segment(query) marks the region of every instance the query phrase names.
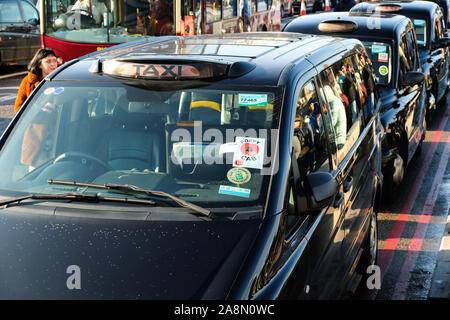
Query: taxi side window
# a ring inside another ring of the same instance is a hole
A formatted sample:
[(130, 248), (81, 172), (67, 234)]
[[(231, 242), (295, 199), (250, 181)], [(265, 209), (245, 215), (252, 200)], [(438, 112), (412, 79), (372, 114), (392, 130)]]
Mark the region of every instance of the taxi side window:
[[(303, 86), (298, 99), (295, 117), (293, 142), (294, 154), (292, 161), (297, 161), (301, 179), (311, 172), (320, 171), (328, 172), (330, 170), (329, 159), (329, 142), (327, 137), (325, 125), (327, 117), (323, 112), (314, 80), (311, 80)], [(293, 183), (293, 175), (291, 174), (288, 186), (288, 199), (286, 199), (286, 228), (289, 234), (293, 229), (301, 220), (302, 215), (296, 207), (295, 194)]]
[(323, 95), (328, 106), (330, 112), (337, 150), (337, 159), (339, 164), (345, 156), (359, 136), (361, 127), (362, 112), (361, 109), (361, 99), (365, 95), (360, 82), (356, 79), (362, 77), (357, 73), (353, 67), (353, 63), (351, 57), (347, 57), (321, 72), (320, 76), (323, 88)]
[(439, 17), (435, 19), (435, 29), (434, 27), (435, 33), (434, 40), (436, 41), (439, 39), (444, 37), (442, 21), (442, 16), (439, 16)]
[(319, 97), (313, 80), (311, 80), (304, 86), (298, 99), (297, 104), (294, 127), (294, 135), (293, 140), (294, 150), (302, 178), (308, 174), (315, 171), (329, 171), (328, 154), (328, 145), (322, 115), (320, 109)]
[(403, 76), (413, 69), (413, 63), (412, 63), (410, 46), (408, 45), (407, 36), (405, 33), (401, 38), (400, 44), (399, 47), (399, 52), (400, 66), (399, 70), (400, 80), (403, 79)]
[(412, 28), (407, 33), (407, 39), (408, 47), (410, 48), (411, 64), (413, 70), (417, 70), (419, 68), (420, 64), (419, 59), (416, 53), (417, 51), (415, 34)]
[(359, 72), (361, 83), (362, 89), (366, 90), (365, 91), (365, 96), (362, 102), (362, 106), (365, 113), (365, 119), (368, 120), (373, 115), (378, 98), (378, 94), (376, 88), (376, 81), (375, 76), (373, 72), (371, 60), (364, 51), (355, 56), (356, 65), (355, 67)]

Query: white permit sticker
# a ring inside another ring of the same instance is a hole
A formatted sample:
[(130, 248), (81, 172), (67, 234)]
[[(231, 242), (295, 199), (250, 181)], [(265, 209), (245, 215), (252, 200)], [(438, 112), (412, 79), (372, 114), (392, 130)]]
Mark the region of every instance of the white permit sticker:
[(252, 106), (261, 107), (268, 107), (268, 95), (266, 94), (239, 94), (239, 98), (238, 105), (241, 107), (248, 107)]
[(265, 151), (265, 139), (261, 138), (241, 137), (236, 137), (235, 143), (236, 141), (237, 147), (233, 159), (233, 167), (242, 167), (249, 168), (262, 169)]
[(379, 53), (378, 56), (378, 61), (381, 62), (388, 62), (388, 54), (386, 53)]

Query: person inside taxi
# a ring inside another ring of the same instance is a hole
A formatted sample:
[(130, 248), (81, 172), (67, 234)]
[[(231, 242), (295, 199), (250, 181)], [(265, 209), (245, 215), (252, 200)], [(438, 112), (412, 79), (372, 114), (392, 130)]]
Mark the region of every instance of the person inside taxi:
[(57, 68), (57, 58), (55, 53), (52, 49), (46, 48), (42, 48), (37, 51), (27, 67), (28, 73), (22, 81), (20, 85), (18, 93), (16, 99), (14, 108), (14, 112), (17, 113), (20, 109), (25, 101), (30, 95), (40, 82), (43, 79), (54, 70)]

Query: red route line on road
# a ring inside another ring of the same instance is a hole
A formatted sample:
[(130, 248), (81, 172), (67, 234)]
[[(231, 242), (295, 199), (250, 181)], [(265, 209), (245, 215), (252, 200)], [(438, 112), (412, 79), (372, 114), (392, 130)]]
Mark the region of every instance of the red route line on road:
[[(409, 216), (412, 209), (427, 170), (433, 157), (436, 148), (440, 140), (449, 117), (450, 105), (447, 105), (447, 109), (445, 110), (444, 115), (437, 129), (431, 138), (430, 145), (428, 149), (419, 171), (412, 185), (412, 187), (406, 200), (404, 203), (390, 234), (385, 243), (384, 247), (379, 249), (381, 252), (378, 261), (378, 265), (381, 270), (381, 284), (392, 260), (398, 243)], [(378, 289), (373, 289), (368, 294), (367, 298), (371, 300), (375, 299), (378, 292)]]
[(391, 299), (398, 300), (404, 300), (406, 295), (409, 281), (411, 277), (411, 272), (415, 266), (415, 264), (422, 246), (424, 239), (435, 204), (438, 195), (439, 187), (446, 169), (450, 152), (450, 134), (447, 135), (445, 148), (440, 160), (438, 168), (436, 172), (430, 192), (427, 197), (417, 224), (416, 229), (409, 245), (407, 254), (403, 263), (401, 271), (395, 286), (394, 292)]

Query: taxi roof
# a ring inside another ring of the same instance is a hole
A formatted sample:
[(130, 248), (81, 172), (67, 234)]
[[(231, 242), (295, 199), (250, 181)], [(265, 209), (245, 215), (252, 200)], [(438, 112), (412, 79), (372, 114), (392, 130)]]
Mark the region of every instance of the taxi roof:
[(372, 12), (374, 7), (381, 5), (398, 4), (401, 6), (401, 10), (394, 13), (396, 14), (408, 16), (421, 16), (424, 12), (428, 12), (430, 17), (434, 14), (435, 10), (441, 8), (435, 2), (415, 0), (415, 1), (400, 1), (391, 1), (369, 2), (362, 2), (354, 6), (351, 10), (351, 12), (359, 11), (368, 12)]
[[(369, 38), (380, 39), (396, 39), (403, 24), (410, 19), (401, 15), (381, 14), (370, 14), (357, 12), (353, 13), (345, 12), (327, 12), (313, 15), (307, 15), (299, 17), (293, 20), (284, 27), (283, 31), (292, 32), (298, 31), (296, 32), (329, 35), (338, 35), (342, 37)], [(323, 32), (319, 30), (319, 23), (328, 21), (334, 21), (351, 22), (356, 24), (356, 29), (353, 31), (337, 32), (339, 31), (327, 32)]]
[[(313, 60), (324, 60), (341, 52), (349, 46), (349, 39), (342, 39), (325, 36), (308, 35), (297, 33), (275, 32), (263, 32), (259, 33), (226, 34), (218, 35), (206, 35), (186, 37), (179, 37), (173, 36), (152, 38), (133, 41), (90, 54), (67, 63), (49, 76), (49, 80), (68, 80), (72, 81), (91, 80), (107, 81), (113, 78), (98, 72), (89, 72), (93, 64), (112, 60), (133, 62), (164, 61), (168, 63), (175, 61), (211, 62), (231, 65), (235, 63), (244, 61), (252, 63), (255, 67), (246, 74), (232, 79), (232, 84), (278, 85), (283, 71), (288, 65), (299, 62), (302, 57)], [(328, 50), (323, 50), (324, 46)]]

